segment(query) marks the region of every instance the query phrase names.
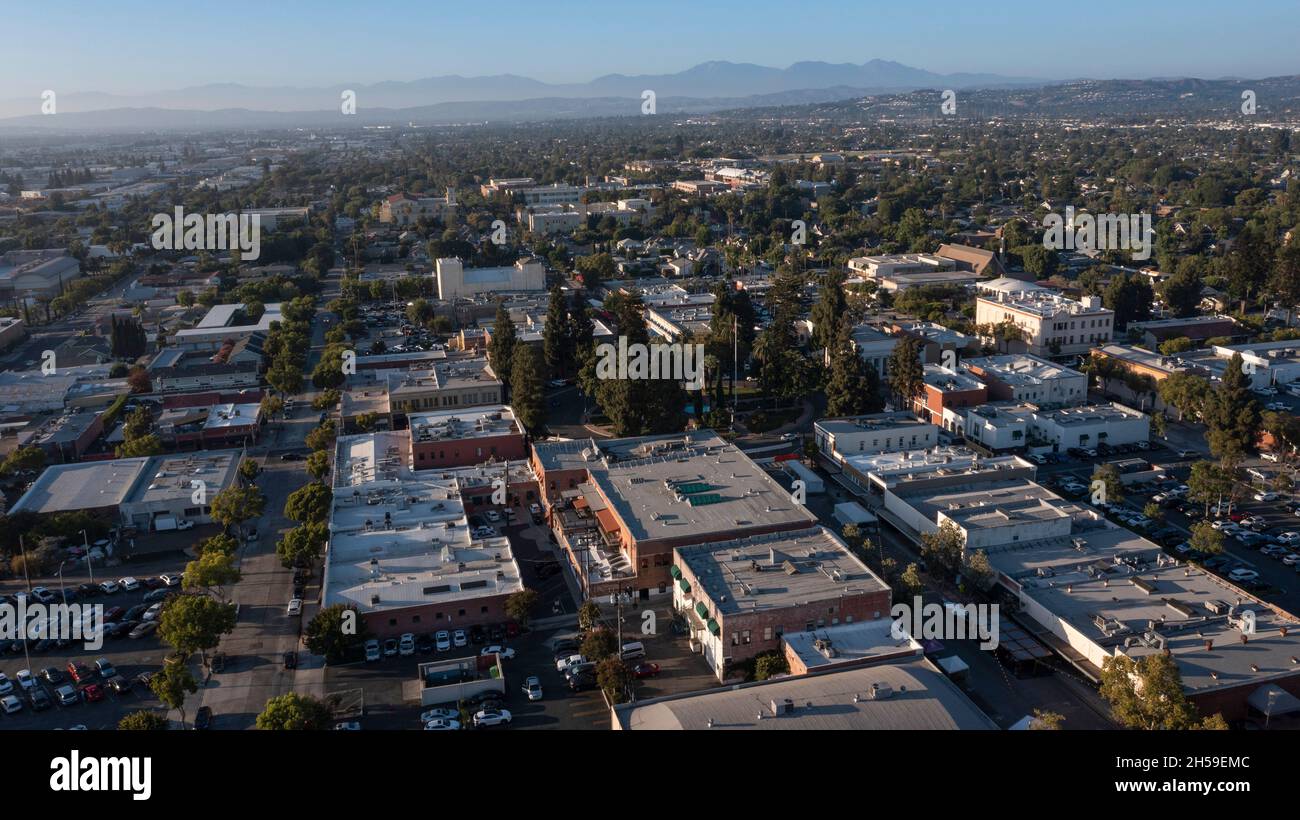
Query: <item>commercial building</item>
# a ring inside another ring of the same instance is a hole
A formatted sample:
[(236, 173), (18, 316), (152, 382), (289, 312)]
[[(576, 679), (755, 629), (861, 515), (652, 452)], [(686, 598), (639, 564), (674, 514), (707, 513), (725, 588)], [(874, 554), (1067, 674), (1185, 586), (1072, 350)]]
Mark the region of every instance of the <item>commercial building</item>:
[(875, 453), (932, 448), (938, 444), (938, 429), (936, 425), (918, 419), (910, 413), (899, 411), (819, 420), (814, 423), (814, 438), (818, 451), (828, 460), (835, 462), (844, 456), (860, 453)]
[(1245, 341), (1251, 332), (1249, 328), (1238, 324), (1229, 316), (1193, 316), (1192, 317), (1155, 320), (1129, 323), (1128, 331), (1140, 333), (1143, 344), (1151, 350), (1156, 350), (1165, 341), (1177, 338), (1188, 338), (1197, 346), (1212, 338), (1222, 337), (1231, 341)]
[(678, 547), (807, 528), (816, 523), (816, 516), (792, 500), (788, 492), (740, 450), (709, 429), (682, 434), (621, 439), (535, 442), (531, 460), (550, 510), (550, 524), (588, 597), (626, 592), (642, 600), (669, 593), (673, 549)]
[(1086, 374), (1029, 354), (1009, 354), (968, 359), (963, 362), (965, 369), (985, 383), (990, 399), (998, 401), (1027, 402), (1041, 407), (1070, 406), (1087, 401), (1088, 379)]
[(438, 298), (445, 301), (472, 297), (478, 294), (526, 291), (540, 291), (545, 289), (545, 268), (539, 260), (522, 258), (510, 266), (475, 268), (465, 268), (460, 259), (439, 258), (436, 263), (435, 278), (438, 290)]
[(1100, 296), (1084, 296), (1079, 302), (1069, 299), (1053, 291), (1024, 290), (1011, 293), (1000, 291), (994, 295), (977, 297), (975, 322), (979, 325), (997, 325), (1009, 322), (1020, 328), (1024, 336), (1024, 340), (1009, 343), (1014, 352), (1027, 352), (1040, 357), (1086, 353), (1093, 348), (1105, 345), (1112, 340), (1114, 312), (1101, 306)]
[(151, 383), (156, 392), (168, 394), (251, 388), (260, 385), (259, 367), (261, 359), (260, 348), (261, 334), (255, 334), (241, 341), (244, 350), (256, 351), (253, 356), (235, 355), (232, 362), (229, 357), (224, 361), (215, 362), (210, 351), (188, 350), (173, 347), (164, 348), (151, 360), (147, 367)]
[(957, 265), (957, 270), (970, 271), (983, 278), (1000, 278), (1008, 275), (997, 253), (986, 249), (959, 244), (942, 244), (934, 255), (951, 260)]
[(828, 529), (817, 527), (675, 548), (672, 567), (674, 608), (688, 618), (692, 639), (699, 644), (703, 658), (721, 682), (732, 677), (733, 666), (764, 652), (779, 651), (786, 631), (806, 631), (847, 623), (890, 618), (891, 590)]
[(423, 220), (446, 222), (456, 211), (457, 203), (454, 189), (448, 188), (444, 197), (414, 197), (405, 193), (399, 193), (388, 197), (380, 204), (380, 223), (408, 226)]
[(264, 305), (264, 311), (257, 321), (250, 321), (245, 313), (246, 305), (242, 304), (225, 304), (213, 306), (195, 327), (177, 331), (171, 339), (176, 347), (187, 350), (209, 351), (220, 351), (225, 345), (259, 334), (264, 338), (269, 331), (271, 324), (282, 320), (280, 303), (272, 303)]
[(617, 705), (612, 712), (614, 730), (837, 730), (864, 731), (909, 730), (992, 730), (998, 727), (951, 681), (927, 659), (917, 659), (758, 682)]
[(417, 470), (476, 465), (486, 461), (523, 460), (527, 458), (524, 432), (510, 407), (505, 405), (491, 405), (470, 409), (444, 410), (409, 415), (409, 426), (413, 467)]
[(860, 357), (875, 370), (882, 380), (888, 377), (889, 370), (889, 359), (900, 338), (889, 335), (867, 324), (860, 324), (852, 329), (851, 334), (853, 344)]
[(27, 511), (43, 515), (75, 511), (85, 511), (141, 533), (153, 530), (155, 521), (161, 518), (185, 519), (200, 524), (211, 522), (210, 504), (213, 497), (236, 481), (241, 451), (228, 450), (52, 465), (47, 468), (13, 507), (11, 514)]
[(408, 438), (400, 432), (341, 437), (336, 441), (329, 542), (322, 605), (344, 604), (356, 608), (369, 630), (380, 637), (506, 621), (505, 600), (523, 587), (520, 571), (507, 537), (474, 538), (470, 532), (461, 479), (455, 475), (419, 474), (409, 468)]
[(913, 411), (921, 418), (956, 434), (960, 434), (953, 421), (951, 413), (945, 411), (955, 411), (959, 416), (964, 414), (964, 409), (985, 403), (988, 399), (988, 389), (981, 381), (963, 371), (928, 364), (923, 366), (923, 379), (922, 392), (912, 399)]
[(5, 351), (26, 337), (26, 328), (22, 319), (13, 317), (0, 317), (0, 351)]
[(82, 275), (80, 261), (61, 248), (54, 249), (12, 250), (0, 255), (0, 300), (11, 302), (15, 300), (31, 300), (40, 297), (57, 296), (65, 286)]

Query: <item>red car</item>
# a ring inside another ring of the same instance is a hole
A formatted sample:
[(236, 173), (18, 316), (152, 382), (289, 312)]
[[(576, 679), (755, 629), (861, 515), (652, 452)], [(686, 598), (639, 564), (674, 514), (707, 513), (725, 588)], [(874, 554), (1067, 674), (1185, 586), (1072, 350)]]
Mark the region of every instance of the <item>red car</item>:
[(67, 670), (72, 679), (76, 683), (83, 683), (93, 678), (94, 674), (90, 669), (83, 664), (75, 662), (69, 662), (67, 666)]
[(82, 689), (86, 702), (97, 702), (102, 701), (105, 697), (105, 693), (103, 687), (99, 684), (89, 684)]
[(654, 677), (658, 675), (660, 671), (660, 665), (650, 662), (646, 662), (637, 665), (633, 670), (634, 676), (639, 679)]
[(519, 626), (515, 621), (510, 621), (505, 624), (506, 636), (512, 638), (517, 637), (519, 633)]

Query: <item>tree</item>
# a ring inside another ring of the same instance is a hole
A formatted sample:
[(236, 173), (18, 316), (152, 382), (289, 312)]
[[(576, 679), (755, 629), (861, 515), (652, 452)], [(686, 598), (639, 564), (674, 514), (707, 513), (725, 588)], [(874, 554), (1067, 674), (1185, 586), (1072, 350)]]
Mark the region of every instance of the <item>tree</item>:
[(1029, 730), (1059, 730), (1065, 719), (1061, 714), (1037, 708), (1033, 710), (1033, 718), (1029, 725)]
[(197, 692), (198, 686), (196, 680), (183, 658), (172, 657), (167, 659), (162, 668), (150, 679), (149, 688), (158, 699), (169, 708), (180, 712), (182, 728), (185, 723), (185, 712), (184, 708), (185, 696)]
[(140, 438), (148, 434), (152, 429), (153, 420), (149, 411), (144, 407), (140, 407), (126, 416), (123, 425), (123, 435), (126, 442)]
[(231, 633), (235, 627), (236, 607), (233, 603), (224, 603), (205, 596), (181, 595), (166, 600), (159, 620), (158, 633), (163, 641), (174, 648), (185, 658), (198, 651), (202, 657), (207, 650), (216, 647), (222, 635)]
[(115, 449), (115, 455), (119, 458), (129, 458), (151, 456), (161, 454), (164, 449), (161, 441), (157, 435), (151, 433), (144, 436), (127, 441)]
[(307, 457), (306, 464), (307, 472), (315, 479), (319, 481), (323, 480), (330, 472), (330, 459), (329, 452), (325, 450), (315, 450)]
[(903, 594), (910, 598), (920, 595), (924, 589), (924, 582), (921, 576), (919, 566), (914, 562), (908, 564), (899, 579), (902, 589)]
[(852, 340), (850, 325), (846, 322), (841, 323), (828, 351), (830, 359), (830, 369), (825, 392), (827, 397), (827, 416), (847, 416), (878, 412), (883, 409), (884, 403), (880, 391), (879, 379), (875, 369), (860, 356)]
[(277, 544), (276, 553), (284, 567), (288, 567), (309, 565), (320, 557), (321, 550), (328, 539), (327, 523), (323, 522), (303, 523), (285, 533)]
[(323, 656), (327, 663), (341, 663), (358, 652), (370, 635), (364, 621), (360, 618), (356, 607), (342, 604), (335, 604), (319, 611), (309, 622), (304, 632), (306, 646), (313, 654)]
[(1207, 521), (1200, 521), (1192, 526), (1189, 544), (1192, 549), (1208, 555), (1217, 555), (1223, 552), (1225, 539), (1222, 532), (1213, 528), (1211, 523)]
[(1118, 655), (1105, 659), (1102, 669), (1100, 693), (1110, 706), (1114, 719), (1126, 728), (1149, 730), (1180, 730), (1204, 728), (1207, 723), (1199, 718), (1196, 708), (1186, 697), (1176, 663), (1171, 655), (1161, 652), (1156, 652), (1142, 657), (1136, 661), (1124, 655)]
[(561, 287), (557, 284), (550, 291), (548, 308), (543, 329), (543, 348), (547, 373), (554, 377), (565, 373), (574, 358), (573, 333), (570, 323), (567, 300)]
[(584, 289), (591, 291), (596, 291), (604, 281), (615, 278), (617, 274), (617, 267), (612, 257), (607, 252), (593, 255), (578, 257), (575, 261), (575, 270), (581, 279)]
[(819, 292), (819, 299), (813, 306), (810, 316), (813, 326), (812, 347), (815, 351), (826, 348), (836, 342), (844, 329), (849, 323), (847, 319), (848, 306), (844, 291), (845, 273), (838, 271), (833, 271), (825, 276)]
[(211, 501), (211, 517), (226, 528), (235, 527), (241, 542), (243, 537), (242, 522), (262, 516), (265, 506), (265, 498), (257, 487), (232, 485), (218, 493)]
[(1114, 326), (1116, 331), (1124, 331), (1130, 322), (1146, 320), (1150, 318), (1151, 305), (1154, 295), (1150, 284), (1139, 274), (1116, 276), (1103, 293), (1103, 305), (1114, 312)]
[(541, 357), (535, 347), (523, 345), (513, 351), (513, 364), (510, 373), (510, 390), (512, 406), (517, 418), (529, 433), (535, 434), (541, 431), (545, 424), (545, 404), (542, 374), (544, 365)]
[(231, 556), (240, 544), (236, 539), (225, 533), (218, 533), (200, 542), (196, 549), (196, 554), (201, 555), (212, 552)]
[(241, 477), (250, 484), (253, 483), (261, 471), (260, 465), (254, 460), (250, 458), (244, 458), (239, 465), (239, 472)]
[(332, 721), (332, 712), (326, 703), (312, 696), (291, 692), (270, 699), (255, 721), (256, 728), (260, 730), (299, 731), (311, 731), (328, 729)]
[(587, 660), (598, 663), (619, 651), (618, 640), (611, 629), (600, 627), (591, 630), (586, 634), (580, 646), (580, 652)]
[(756, 681), (764, 681), (776, 676), (789, 673), (789, 663), (784, 654), (776, 651), (762, 653), (755, 658), (754, 671), (754, 677)]
[(11, 452), (0, 465), (0, 475), (9, 476), (17, 472), (25, 470), (40, 471), (44, 468), (46, 459), (44, 451), (37, 446), (28, 446), (18, 448)]
[(985, 591), (991, 589), (996, 579), (996, 574), (989, 561), (986, 551), (982, 550), (977, 550), (968, 555), (962, 572), (963, 578), (969, 581), (978, 589)]
[(599, 663), (596, 668), (596, 675), (597, 683), (612, 703), (621, 703), (627, 701), (627, 694), (633, 680), (631, 670), (623, 660), (616, 655), (612, 655)]
[(329, 517), (333, 496), (332, 490), (323, 484), (314, 482), (305, 485), (289, 495), (284, 508), (285, 516), (296, 521), (309, 523), (326, 521)]
[(1095, 466), (1092, 476), (1090, 490), (1091, 496), (1101, 503), (1116, 505), (1124, 500), (1124, 489), (1119, 472), (1114, 464), (1106, 463)]
[(937, 531), (922, 533), (920, 537), (922, 543), (921, 552), (927, 563), (941, 569), (950, 577), (962, 568), (965, 540), (961, 532), (951, 521), (945, 521)]
[(144, 394), (151, 393), (153, 389), (151, 381), (146, 368), (136, 366), (130, 370), (127, 379), (128, 385), (132, 393), (139, 394)]
[(1243, 359), (1239, 353), (1234, 353), (1228, 363), (1219, 384), (1206, 402), (1202, 413), (1208, 429), (1206, 437), (1212, 453), (1222, 459), (1240, 460), (1241, 456), (1253, 449), (1259, 433), (1260, 423), (1259, 407), (1251, 392), (1251, 379), (1243, 371)]
[(489, 361), (493, 370), (508, 388), (513, 372), (513, 358), (517, 343), (516, 329), (503, 300), (498, 300), (496, 313), (490, 336), (488, 348)]
[(924, 372), (920, 359), (920, 347), (918, 341), (910, 336), (904, 336), (895, 346), (890, 356), (888, 370), (890, 387), (899, 404), (899, 409), (906, 409), (910, 407), (912, 400), (922, 392), (924, 383)]
[(336, 427), (333, 419), (327, 419), (325, 423), (317, 427), (306, 435), (305, 442), (310, 449), (318, 451), (330, 449), (336, 437)]
[(1208, 517), (1210, 505), (1219, 501), (1222, 496), (1231, 492), (1233, 485), (1231, 476), (1219, 465), (1209, 461), (1197, 461), (1192, 465), (1187, 483), (1189, 488), (1188, 499), (1203, 504), (1205, 508), (1205, 513)]
[(589, 631), (599, 624), (602, 616), (601, 610), (598, 604), (592, 600), (587, 600), (578, 608), (578, 623), (580, 628), (584, 631)]
[(238, 582), (243, 575), (235, 564), (233, 552), (228, 553), (218, 550), (207, 550), (200, 553), (196, 559), (187, 563), (182, 579), (182, 587), (187, 590), (203, 590), (209, 593), (215, 593), (223, 602), (226, 598), (224, 587)]
[(1195, 315), (1200, 303), (1203, 286), (1200, 276), (1193, 271), (1181, 269), (1161, 285), (1161, 295), (1165, 303), (1177, 318), (1186, 318)]
[(119, 720), (116, 729), (123, 731), (163, 731), (168, 729), (170, 724), (166, 717), (150, 710), (141, 709), (129, 713)]
[(540, 601), (540, 596), (536, 591), (529, 589), (523, 589), (508, 596), (505, 603), (505, 613), (522, 628), (526, 628), (532, 613)]

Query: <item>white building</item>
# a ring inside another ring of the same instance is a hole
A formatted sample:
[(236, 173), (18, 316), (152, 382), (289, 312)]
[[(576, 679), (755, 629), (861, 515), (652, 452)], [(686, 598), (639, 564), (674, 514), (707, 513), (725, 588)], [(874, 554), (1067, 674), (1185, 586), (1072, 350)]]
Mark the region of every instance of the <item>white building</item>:
[(819, 452), (832, 461), (838, 461), (841, 457), (856, 454), (871, 454), (907, 450), (930, 449), (938, 444), (938, 428), (934, 425), (921, 421), (907, 411), (818, 420), (814, 425), (814, 437)]
[(545, 290), (545, 269), (542, 263), (535, 259), (521, 259), (511, 266), (466, 269), (461, 261), (455, 258), (442, 258), (437, 260), (435, 275), (438, 291), (438, 298), (447, 301), (459, 298), (469, 298), (478, 294), (504, 292), (533, 291)]
[(994, 325), (1010, 322), (1021, 329), (1025, 337), (1023, 341), (1010, 343), (1010, 349), (1041, 356), (1079, 354), (1108, 343), (1112, 339), (1114, 312), (1103, 307), (1099, 296), (1085, 296), (1079, 302), (1069, 299), (1053, 291), (1032, 291), (1006, 292), (1000, 291), (995, 295), (977, 297), (975, 323)]
[(1088, 377), (1083, 373), (1029, 354), (1010, 354), (967, 359), (963, 363), (964, 367), (988, 386), (990, 399), (994, 400), (1032, 403), (1040, 407), (1077, 405), (1087, 400)]

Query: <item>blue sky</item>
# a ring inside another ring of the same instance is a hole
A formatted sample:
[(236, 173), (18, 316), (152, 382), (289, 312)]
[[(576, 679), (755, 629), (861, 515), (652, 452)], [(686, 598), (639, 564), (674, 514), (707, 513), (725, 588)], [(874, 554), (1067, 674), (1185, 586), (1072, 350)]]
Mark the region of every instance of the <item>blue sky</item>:
[(1007, 0), (985, 3), (951, 0), (801, 0), (733, 2), (658, 0), (637, 4), (602, 1), (496, 2), (279, 0), (56, 2), (7, 1), (3, 10), (5, 45), (0, 51), (0, 97), (26, 96), (45, 88), (131, 93), (227, 82), (254, 85), (325, 85), (411, 79), (434, 75), (514, 73), (554, 82), (582, 81), (607, 73), (639, 74), (677, 71), (710, 59), (783, 66), (802, 60), (860, 63), (876, 57), (938, 72), (970, 71), (1059, 79), (1076, 77), (1259, 76), (1300, 73), (1300, 10), (1294, 0), (1116, 2), (1109, 0), (1063, 4)]

